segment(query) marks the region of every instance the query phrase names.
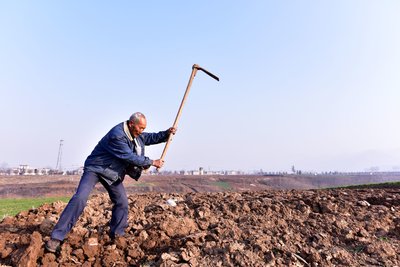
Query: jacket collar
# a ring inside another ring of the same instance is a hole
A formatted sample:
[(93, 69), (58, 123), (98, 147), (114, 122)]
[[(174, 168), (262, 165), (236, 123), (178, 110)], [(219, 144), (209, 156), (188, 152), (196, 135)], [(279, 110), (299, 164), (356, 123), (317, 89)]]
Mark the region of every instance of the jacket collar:
[(134, 140), (134, 139), (131, 134), (129, 130), (127, 121), (125, 121), (123, 125), (123, 128), (125, 133), (131, 142), (132, 141)]

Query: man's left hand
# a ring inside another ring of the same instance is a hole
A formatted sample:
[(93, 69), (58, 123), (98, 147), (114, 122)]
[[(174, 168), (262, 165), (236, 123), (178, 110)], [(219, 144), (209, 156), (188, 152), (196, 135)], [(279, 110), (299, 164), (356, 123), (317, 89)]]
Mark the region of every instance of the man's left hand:
[(176, 133), (177, 129), (178, 128), (172, 127), (171, 127), (168, 129), (169, 133), (174, 135)]

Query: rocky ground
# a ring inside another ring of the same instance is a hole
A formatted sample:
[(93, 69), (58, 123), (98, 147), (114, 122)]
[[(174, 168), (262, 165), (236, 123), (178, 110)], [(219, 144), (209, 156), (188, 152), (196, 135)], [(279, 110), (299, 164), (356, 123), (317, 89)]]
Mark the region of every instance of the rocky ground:
[[(187, 193), (177, 194), (157, 193), (135, 194), (129, 196), (130, 207), (129, 222), (125, 238), (120, 238), (113, 242), (109, 239), (107, 223), (111, 216), (111, 204), (107, 195), (101, 194), (91, 197), (87, 207), (57, 254), (47, 253), (44, 249), (44, 242), (48, 240), (51, 229), (66, 204), (58, 202), (21, 213), (14, 217), (5, 217), (0, 224), (0, 265), (19, 266), (235, 266), (400, 266), (400, 189), (370, 189), (354, 190), (346, 189), (324, 190), (274, 190), (212, 193)], [(167, 199), (173, 199), (177, 205), (173, 207), (167, 203)]]

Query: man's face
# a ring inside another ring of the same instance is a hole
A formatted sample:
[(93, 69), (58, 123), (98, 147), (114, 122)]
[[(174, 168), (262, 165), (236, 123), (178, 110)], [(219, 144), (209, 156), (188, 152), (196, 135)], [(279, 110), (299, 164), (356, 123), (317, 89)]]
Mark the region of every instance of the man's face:
[(131, 133), (135, 138), (139, 136), (145, 129), (147, 125), (146, 119), (142, 117), (142, 119), (141, 117), (137, 123), (130, 121), (129, 120), (130, 131)]

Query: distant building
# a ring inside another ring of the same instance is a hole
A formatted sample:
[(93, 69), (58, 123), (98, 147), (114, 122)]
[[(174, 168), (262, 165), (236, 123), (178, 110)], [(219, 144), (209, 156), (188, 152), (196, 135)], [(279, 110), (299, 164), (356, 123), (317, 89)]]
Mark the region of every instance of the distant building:
[(79, 167), (79, 168), (74, 170), (70, 172), (69, 173), (69, 174), (76, 175), (82, 175), (84, 171), (84, 167)]
[(18, 170), (18, 174), (21, 175), (35, 175), (35, 173), (34, 169), (29, 166), (30, 165), (25, 165), (21, 164), (20, 166), (19, 164)]

